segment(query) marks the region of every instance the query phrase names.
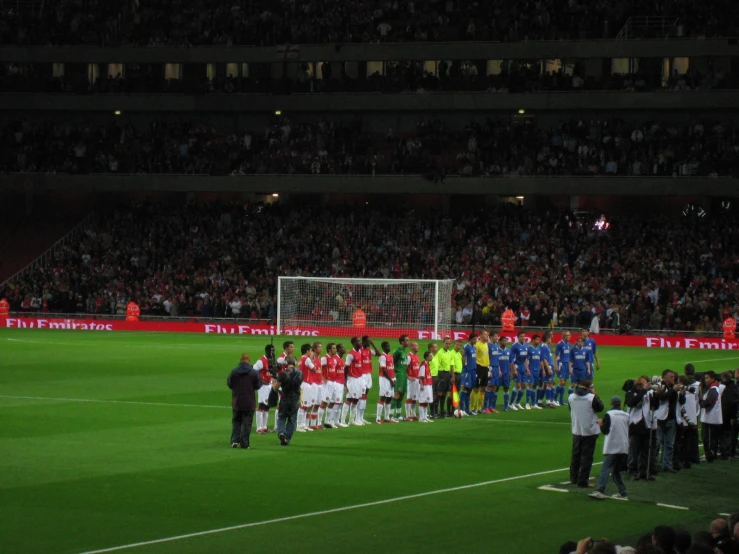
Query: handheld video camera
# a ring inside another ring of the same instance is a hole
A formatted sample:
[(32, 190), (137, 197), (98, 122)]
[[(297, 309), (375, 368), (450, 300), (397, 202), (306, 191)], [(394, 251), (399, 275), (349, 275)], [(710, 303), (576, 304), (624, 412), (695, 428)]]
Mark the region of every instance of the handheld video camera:
[(273, 378), (277, 376), (278, 370), (277, 360), (276, 359), (274, 346), (270, 344), (265, 349), (265, 354), (267, 358), (268, 362), (268, 370), (270, 374)]

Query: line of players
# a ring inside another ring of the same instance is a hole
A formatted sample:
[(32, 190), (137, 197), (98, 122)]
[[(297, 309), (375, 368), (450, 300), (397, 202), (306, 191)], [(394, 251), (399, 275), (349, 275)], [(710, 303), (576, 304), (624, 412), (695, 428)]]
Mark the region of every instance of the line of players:
[[(498, 390), (503, 389), (503, 411), (509, 411), (554, 408), (565, 404), (565, 390), (569, 381), (568, 397), (579, 381), (594, 378), (594, 371), (601, 368), (596, 343), (587, 330), (583, 330), (575, 345), (570, 344), (571, 332), (565, 330), (553, 353), (551, 348), (552, 332), (545, 332), (542, 336), (534, 335), (530, 343), (526, 342), (525, 332), (520, 332), (511, 347), (507, 348), (507, 337), (494, 332), (471, 333), (464, 349), (463, 361), (464, 367), (461, 378), (460, 408), (466, 415), (476, 415), (480, 413), (497, 413)], [(527, 403), (522, 403), (525, 394)], [(555, 387), (555, 376), (559, 383)], [(511, 382), (515, 386), (511, 392)]]
[[(444, 413), (444, 401), (450, 388), (443, 376), (451, 374), (460, 388), (460, 407), (466, 414), (497, 413), (498, 390), (503, 389), (503, 411), (549, 408), (565, 404), (565, 390), (569, 381), (568, 397), (576, 383), (584, 379), (593, 379), (595, 369), (600, 368), (596, 342), (584, 329), (574, 345), (570, 344), (571, 332), (565, 331), (553, 354), (551, 349), (552, 333), (547, 331), (542, 337), (534, 335), (530, 344), (522, 331), (511, 347), (507, 349), (507, 337), (494, 332), (471, 333), (464, 348), (461, 341), (455, 340), (449, 368), (440, 367), (438, 355), (451, 351), (451, 339), (445, 336), (442, 353), (433, 342), (423, 356), (419, 356), (419, 345), (404, 335), (399, 336), (399, 345), (392, 354), (389, 342), (383, 342), (379, 351), (368, 336), (351, 338), (352, 350), (347, 353), (343, 343), (327, 343), (325, 354), (321, 342), (302, 345), (298, 368), (303, 374), (297, 431), (301, 432), (371, 424), (364, 417), (367, 405), (367, 395), (373, 384), (373, 357), (379, 357), (379, 393), (375, 423), (396, 423), (403, 420), (431, 423), (433, 419), (452, 416), (450, 395)], [(260, 373), (263, 385), (258, 392), (257, 434), (270, 433), (268, 425), (272, 376), (269, 371), (269, 359), (274, 356), (274, 346), (268, 345), (263, 356), (252, 366)], [(287, 340), (277, 361), (278, 368), (284, 366), (288, 356), (294, 356), (295, 344)], [(555, 373), (559, 383), (555, 388)], [(526, 405), (521, 404), (525, 393)], [(401, 412), (404, 405), (405, 417)]]

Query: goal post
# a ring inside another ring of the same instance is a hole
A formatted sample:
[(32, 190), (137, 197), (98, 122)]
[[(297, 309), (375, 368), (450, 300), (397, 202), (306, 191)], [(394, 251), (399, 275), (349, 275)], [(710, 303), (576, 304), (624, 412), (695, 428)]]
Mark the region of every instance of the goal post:
[(277, 335), (354, 336), (369, 335), (379, 337), (394, 337), (401, 334), (407, 334), (412, 338), (438, 339), (450, 331), (453, 317), (452, 300), (454, 280), (389, 279), (335, 278), (279, 276), (278, 280), (277, 301)]

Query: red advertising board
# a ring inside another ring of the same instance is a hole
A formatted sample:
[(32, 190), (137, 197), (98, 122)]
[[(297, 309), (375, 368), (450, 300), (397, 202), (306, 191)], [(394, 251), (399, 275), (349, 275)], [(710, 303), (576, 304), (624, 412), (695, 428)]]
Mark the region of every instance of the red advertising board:
[[(0, 328), (21, 329), (60, 329), (84, 331), (124, 331), (183, 332), (211, 334), (276, 335), (277, 329), (275, 325), (244, 323), (178, 322), (170, 321), (146, 321), (130, 322), (122, 320), (90, 319), (69, 319), (26, 317), (8, 317), (0, 321)], [(603, 335), (593, 335), (600, 346), (637, 346), (649, 348), (676, 348), (730, 350), (739, 350), (739, 340), (729, 340), (721, 338), (707, 338), (675, 334), (671, 336)], [(401, 332), (408, 333), (412, 338), (421, 340), (438, 339), (431, 330), (391, 330), (387, 328), (365, 328), (361, 329), (306, 326), (284, 328), (282, 335), (312, 337), (360, 334), (368, 334), (375, 337), (388, 337)], [(453, 330), (447, 334), (453, 339), (466, 340), (470, 330)], [(554, 342), (559, 341), (560, 337), (559, 333), (554, 333)], [(527, 332), (527, 340), (536, 333)], [(507, 333), (512, 340), (516, 333)]]

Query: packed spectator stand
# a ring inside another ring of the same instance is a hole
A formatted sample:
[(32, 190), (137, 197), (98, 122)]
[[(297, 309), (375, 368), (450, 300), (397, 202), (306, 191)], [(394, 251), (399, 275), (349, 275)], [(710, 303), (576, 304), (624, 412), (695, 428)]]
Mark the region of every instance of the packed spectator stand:
[(653, 0), (646, 2), (589, 2), (574, 0), (526, 0), (478, 2), (471, 0), (406, 0), (382, 2), (376, 0), (272, 2), (268, 1), (216, 3), (202, 0), (160, 0), (141, 4), (92, 0), (65, 0), (29, 13), (18, 9), (11, 1), (2, 5), (3, 15), (0, 19), (0, 44), (37, 44), (144, 45), (255, 45), (335, 43), (404, 42), (564, 40), (614, 38), (630, 17), (668, 15), (676, 18), (679, 24), (663, 33), (678, 37), (702, 37), (737, 36), (738, 5), (730, 0), (712, 0), (704, 2), (678, 2), (674, 0)]
[(424, 174), (440, 178), (445, 174), (499, 176), (537, 175), (542, 176), (739, 176), (739, 131), (728, 123), (709, 120), (680, 123), (652, 121), (636, 123), (619, 119), (599, 120), (571, 119), (549, 129), (508, 120), (478, 119), (469, 121), (464, 128), (452, 130), (440, 116), (419, 118), (414, 131), (398, 132), (391, 127), (383, 131), (369, 128), (369, 124), (357, 116), (344, 120), (324, 118), (303, 122), (287, 117), (276, 117), (262, 129), (226, 128), (204, 121), (154, 119), (147, 127), (123, 118), (114, 118), (103, 124), (91, 121), (84, 123), (15, 121), (0, 127), (0, 173), (16, 172), (245, 175), (250, 174)]
[(126, 301), (136, 299), (144, 315), (274, 319), (276, 275), (401, 278), (455, 278), (453, 309), (457, 324), (468, 323), (473, 310), (481, 325), (499, 325), (501, 312), (510, 305), (533, 326), (588, 327), (595, 315), (605, 330), (667, 329), (711, 333), (720, 331), (722, 321), (737, 310), (739, 265), (736, 249), (739, 219), (727, 216), (702, 219), (633, 216), (615, 219), (607, 232), (592, 231), (592, 225), (564, 213), (537, 214), (508, 204), (486, 211), (468, 211), (446, 217), (400, 205), (378, 209), (337, 206), (292, 207), (215, 203), (190, 205), (134, 204), (100, 217), (99, 228), (89, 230), (81, 241), (58, 251), (53, 262), (11, 281), (5, 292), (13, 310), (76, 313), (115, 314), (125, 310)]

